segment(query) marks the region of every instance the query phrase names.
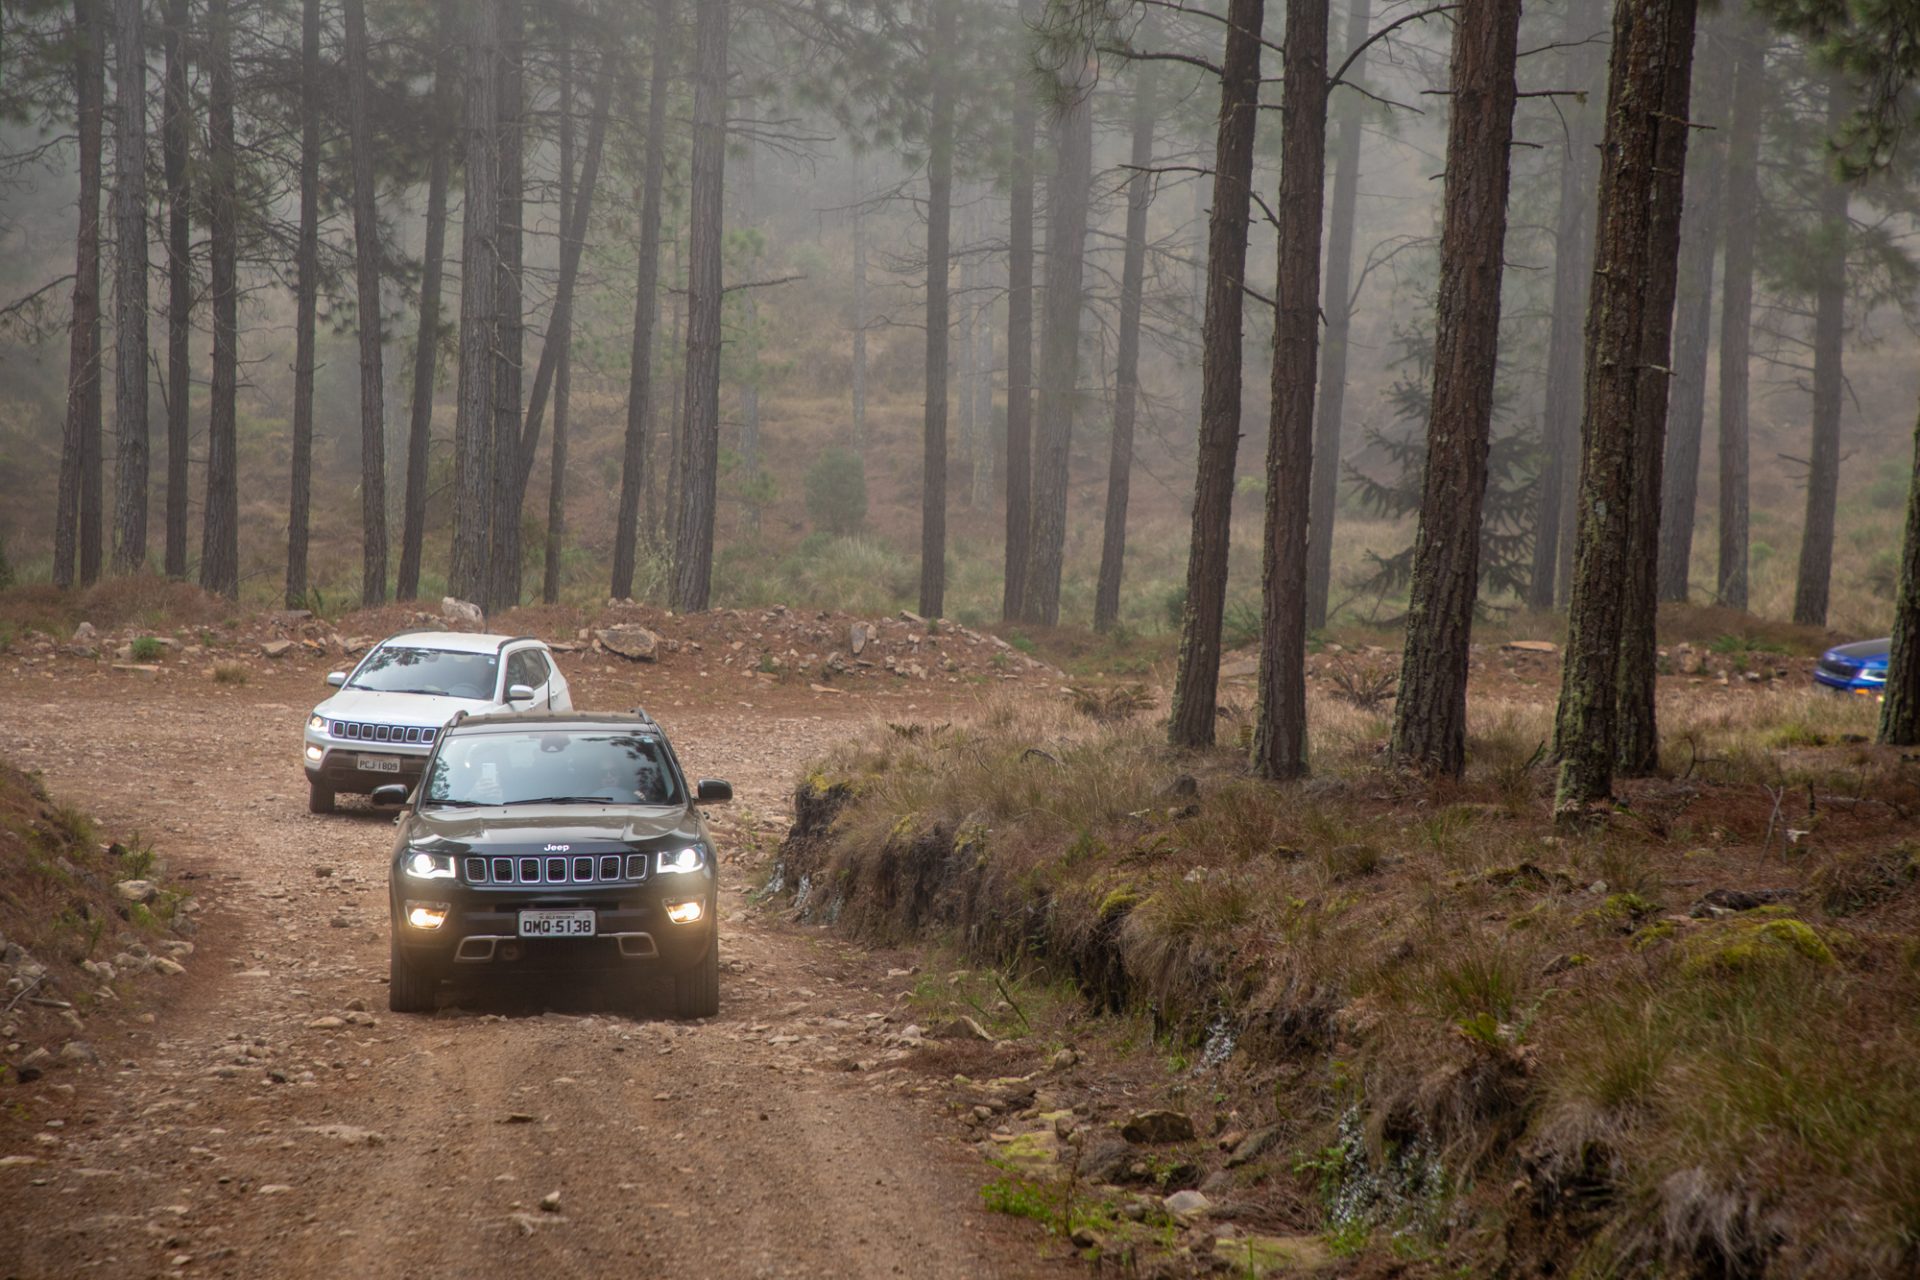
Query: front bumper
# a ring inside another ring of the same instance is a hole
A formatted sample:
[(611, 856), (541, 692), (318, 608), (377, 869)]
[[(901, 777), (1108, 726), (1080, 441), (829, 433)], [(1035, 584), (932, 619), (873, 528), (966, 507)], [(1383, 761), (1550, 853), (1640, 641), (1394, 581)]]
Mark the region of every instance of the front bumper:
[[(715, 883), (708, 872), (615, 887), (538, 890), (522, 887), (483, 888), (447, 879), (420, 880), (395, 873), (390, 883), (390, 920), (395, 942), (412, 964), (440, 978), (589, 971), (626, 971), (641, 967), (669, 973), (683, 972), (703, 960), (715, 937)], [(521, 910), (593, 910), (595, 917), (595, 936), (578, 938), (523, 938), (518, 934)], [(449, 909), (439, 927), (425, 930), (406, 921), (411, 903), (445, 904)], [(688, 902), (700, 903), (700, 919), (683, 925), (668, 919), (667, 907)]]
[[(381, 743), (345, 744), (309, 729), (305, 732), (302, 761), (307, 778), (338, 792), (365, 794), (380, 786), (398, 783), (413, 787), (421, 777), (432, 749)], [(395, 762), (393, 769), (364, 769), (359, 766), (363, 756), (376, 760)]]
[(1866, 696), (1879, 696), (1884, 694), (1886, 681), (1884, 668), (1864, 668), (1823, 658), (1814, 668), (1813, 677), (1816, 684), (1829, 689)]

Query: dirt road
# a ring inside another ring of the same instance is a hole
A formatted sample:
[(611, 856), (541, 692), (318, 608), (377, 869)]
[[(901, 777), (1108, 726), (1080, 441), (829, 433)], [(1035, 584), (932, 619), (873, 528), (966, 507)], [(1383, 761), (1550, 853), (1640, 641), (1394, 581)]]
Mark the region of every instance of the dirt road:
[[(741, 800), (719, 825), (724, 846), (722, 1015), (695, 1026), (638, 1019), (569, 992), (538, 1000), (471, 1001), (427, 1018), (385, 1012), (387, 818), (364, 812), (310, 818), (296, 758), (300, 719), (323, 692), (318, 669), (282, 669), (230, 690), (190, 673), (149, 681), (88, 669), (61, 681), (17, 680), (0, 687), (0, 753), (43, 771), (54, 794), (148, 840), (208, 906), (187, 971), (117, 1033), (88, 1028), (102, 1065), (8, 1090), (0, 1126), (0, 1274), (15, 1276), (198, 1274), (247, 1276), (588, 1275), (715, 1277), (968, 1277), (1076, 1274), (1074, 1267), (1041, 1260), (1034, 1236), (979, 1209), (980, 1163), (919, 1093), (925, 1082), (895, 1062), (902, 976), (887, 977), (887, 960), (769, 918), (747, 904), (751, 831), (774, 832), (796, 768), (867, 713), (855, 701), (742, 688), (720, 700), (668, 685), (648, 697), (692, 771), (733, 778)], [(575, 678), (581, 705), (622, 705), (614, 676)]]

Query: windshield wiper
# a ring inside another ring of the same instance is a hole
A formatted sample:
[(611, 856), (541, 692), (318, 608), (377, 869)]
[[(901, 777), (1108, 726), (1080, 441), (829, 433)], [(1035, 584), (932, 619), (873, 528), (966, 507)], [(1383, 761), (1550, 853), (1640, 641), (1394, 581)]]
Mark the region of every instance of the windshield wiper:
[(430, 799), (424, 802), (427, 807), (494, 807), (493, 802), (487, 802), (469, 799)]
[(553, 796), (523, 799), (506, 802), (508, 806), (543, 804), (572, 804), (576, 803), (595, 804), (613, 804), (617, 802), (606, 796), (557, 795)]

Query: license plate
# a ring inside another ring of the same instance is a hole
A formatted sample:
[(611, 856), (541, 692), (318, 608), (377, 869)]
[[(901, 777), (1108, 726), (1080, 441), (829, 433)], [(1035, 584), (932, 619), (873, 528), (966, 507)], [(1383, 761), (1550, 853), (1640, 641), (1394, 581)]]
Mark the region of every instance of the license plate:
[(519, 913), (518, 922), (519, 937), (528, 938), (569, 937), (593, 937), (596, 932), (596, 916), (593, 910), (524, 910)]
[(357, 768), (362, 771), (396, 774), (400, 771), (401, 763), (399, 757), (362, 755), (357, 758)]

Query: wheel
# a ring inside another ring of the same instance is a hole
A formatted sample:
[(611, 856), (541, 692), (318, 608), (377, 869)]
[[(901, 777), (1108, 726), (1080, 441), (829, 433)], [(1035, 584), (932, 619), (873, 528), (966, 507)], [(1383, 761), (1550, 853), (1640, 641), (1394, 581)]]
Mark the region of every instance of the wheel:
[(670, 1011), (673, 1017), (683, 1019), (711, 1017), (717, 1014), (719, 1005), (718, 953), (717, 936), (710, 941), (704, 957), (687, 971), (674, 975), (670, 981)]
[(390, 944), (390, 973), (388, 1003), (390, 1011), (397, 1013), (412, 1013), (433, 1012), (437, 982), (434, 977), (407, 960), (396, 941)]
[(309, 779), (309, 812), (313, 814), (329, 814), (335, 812), (335, 790), (323, 783)]

